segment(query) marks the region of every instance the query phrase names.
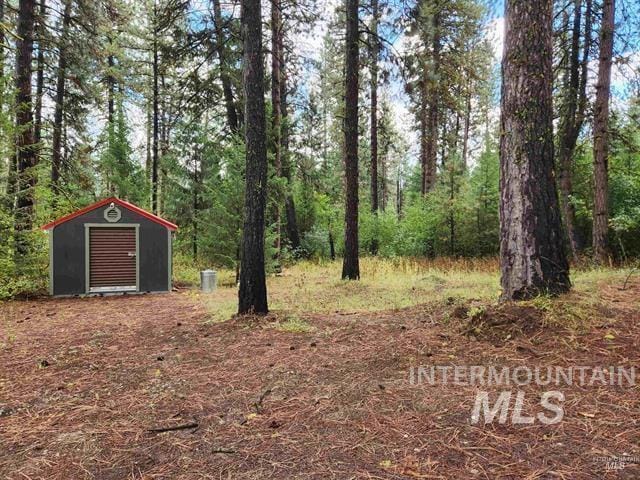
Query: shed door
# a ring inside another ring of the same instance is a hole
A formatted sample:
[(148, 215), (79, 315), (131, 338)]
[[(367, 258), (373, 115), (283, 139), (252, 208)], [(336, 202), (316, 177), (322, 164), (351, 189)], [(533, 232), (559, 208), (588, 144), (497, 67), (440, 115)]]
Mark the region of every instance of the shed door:
[(90, 291), (137, 291), (137, 263), (136, 256), (137, 248), (136, 229), (125, 227), (90, 227), (90, 263), (89, 267)]

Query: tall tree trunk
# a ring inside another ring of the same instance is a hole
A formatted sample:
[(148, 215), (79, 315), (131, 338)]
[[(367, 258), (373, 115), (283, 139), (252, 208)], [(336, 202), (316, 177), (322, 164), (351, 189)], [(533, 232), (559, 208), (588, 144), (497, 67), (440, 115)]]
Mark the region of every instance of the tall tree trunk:
[(36, 85), (35, 120), (34, 121), (34, 139), (35, 143), (39, 144), (41, 140), (42, 118), (42, 105), (44, 86), (44, 38), (46, 30), (46, 0), (41, 0), (39, 6), (39, 12), (37, 26), (37, 43), (38, 47), (37, 62)]
[[(7, 211), (13, 211), (15, 200), (15, 183), (16, 161), (15, 155), (11, 154), (7, 159), (7, 176), (5, 192), (6, 193), (4, 203), (6, 207)], [(6, 90), (5, 80), (5, 54), (4, 49), (0, 49), (0, 115), (4, 115), (5, 106), (5, 102), (4, 102)], [(4, 22), (5, 0), (0, 0), (0, 22)], [(5, 35), (4, 30), (0, 28), (0, 45), (4, 45), (5, 41)], [(2, 132), (5, 136), (7, 132), (3, 128)], [(5, 158), (1, 158), (0, 161), (4, 162)]]
[(267, 187), (267, 163), (265, 106), (263, 90), (264, 74), (262, 48), (261, 0), (243, 0), (241, 17), (244, 46), (243, 79), (245, 106), (245, 134), (246, 156), (245, 191), (244, 220), (240, 277), (238, 314), (250, 313), (264, 314), (268, 312), (264, 255), (265, 210)]
[(500, 204), (501, 238), (500, 245), (502, 300), (526, 299), (546, 292), (554, 294), (568, 291), (570, 287), (569, 268), (563, 245), (560, 215), (554, 173), (552, 90), (553, 75), (552, 70), (552, 23), (553, 1), (506, 0), (506, 32), (502, 71), (500, 162), (501, 167), (500, 186), (501, 195)]
[(223, 89), (223, 94), (225, 102), (226, 114), (228, 126), (232, 133), (236, 133), (239, 128), (239, 123), (231, 85), (231, 80), (228, 71), (229, 67), (225, 47), (225, 38), (223, 28), (223, 23), (221, 11), (220, 0), (212, 0), (213, 5), (216, 43), (216, 50), (220, 66), (220, 77)]
[[(277, 178), (282, 176), (282, 116), (281, 95), (282, 91), (281, 82), (281, 68), (283, 60), (282, 21), (281, 3), (280, 0), (271, 0), (271, 87), (272, 109), (272, 130), (274, 150), (274, 165)], [(281, 245), (281, 226), (280, 199), (278, 198), (275, 203), (276, 238), (275, 243), (276, 255), (279, 256)]]
[[(107, 76), (107, 105), (108, 109), (107, 111), (108, 115), (107, 117), (108, 127), (112, 128), (114, 124), (115, 98), (115, 79), (113, 74), (113, 70), (115, 66), (115, 62), (113, 54), (108, 55), (108, 66), (109, 72)], [(108, 43), (113, 44), (113, 40), (111, 38)]]
[(55, 102), (54, 122), (53, 126), (52, 145), (52, 158), (51, 181), (52, 189), (54, 194), (59, 193), (59, 180), (62, 161), (62, 143), (63, 117), (65, 96), (68, 32), (71, 14), (71, 0), (65, 0), (65, 4), (62, 22), (62, 31), (60, 39)]
[(594, 200), (593, 223), (593, 251), (595, 262), (602, 263), (609, 261), (608, 230), (608, 196), (609, 112), (609, 106), (615, 18), (615, 0), (604, 0), (600, 38), (600, 48), (598, 78), (596, 89), (596, 98), (594, 112)]
[(399, 167), (398, 169), (396, 183), (396, 210), (397, 218), (400, 219), (402, 218), (403, 194), (401, 179), (401, 172)]
[(380, 162), (380, 186), (381, 204), (380, 206), (382, 211), (385, 212), (388, 204), (389, 189), (388, 186), (388, 163), (390, 143), (388, 137), (384, 140), (381, 157), (383, 162)]
[(371, 23), (369, 43), (370, 53), (370, 112), (370, 143), (371, 155), (370, 159), (371, 165), (371, 206), (372, 212), (376, 213), (379, 209), (378, 202), (379, 197), (378, 186), (378, 114), (377, 100), (378, 78), (378, 23), (379, 7), (378, 0), (371, 0), (372, 18)]
[(17, 90), (16, 107), (16, 149), (17, 171), (17, 193), (15, 215), (15, 255), (19, 258), (29, 254), (29, 242), (26, 236), (32, 228), (34, 208), (34, 193), (36, 182), (36, 155), (34, 142), (32, 100), (32, 89), (31, 85), (35, 4), (34, 0), (19, 0), (19, 6), (16, 44), (17, 48), (15, 85)]
[(330, 258), (333, 262), (336, 258), (336, 254), (334, 238), (331, 225), (329, 224), (328, 236), (329, 244), (329, 250)]
[[(379, 54), (378, 41), (378, 23), (379, 9), (378, 0), (371, 0), (372, 16), (369, 41), (370, 71), (370, 143), (371, 205), (371, 210), (376, 218), (379, 208), (378, 165), (378, 58)], [(377, 226), (375, 226), (370, 249), (371, 254), (377, 254), (379, 248), (377, 234)]]
[[(10, 155), (7, 159), (7, 182), (5, 188), (5, 204), (8, 210), (13, 210), (15, 189), (13, 185), (15, 178), (16, 163), (14, 155)], [(6, 90), (5, 79), (4, 74), (5, 54), (4, 50), (0, 48), (0, 114), (4, 113), (4, 97)], [(4, 22), (4, 0), (0, 0), (0, 22)], [(0, 45), (4, 45), (5, 38), (4, 29), (0, 28)], [(4, 163), (4, 158), (2, 160)]]
[(426, 180), (429, 174), (428, 171), (429, 146), (428, 139), (429, 117), (429, 108), (428, 97), (429, 93), (428, 76), (428, 65), (425, 61), (422, 66), (423, 70), (423, 77), (421, 83), (420, 112), (420, 155), (421, 177), (421, 194), (424, 195), (427, 193), (426, 186)]
[[(287, 182), (287, 189), (285, 199), (286, 229), (287, 237), (293, 250), (299, 249), (300, 245), (300, 240), (296, 214), (295, 204), (292, 191), (293, 184), (292, 179), (292, 162), (289, 150), (289, 140), (290, 132), (288, 120), (287, 83), (287, 72), (283, 61), (281, 69), (281, 100), (282, 122), (281, 126), (282, 136), (282, 164), (283, 176)], [(284, 34), (282, 40), (281, 51), (284, 59), (285, 52), (284, 47)]]
[(159, 210), (158, 199), (159, 140), (159, 63), (158, 40), (159, 32), (158, 21), (157, 6), (154, 0), (153, 19), (153, 32), (152, 59), (153, 65), (152, 69), (153, 81), (153, 104), (152, 151), (151, 180), (151, 200), (152, 212), (157, 215)]
[[(146, 151), (145, 166), (146, 180), (150, 181), (151, 175), (150, 177), (152, 166), (152, 109), (153, 111), (152, 103), (147, 100), (146, 109)], [(149, 198), (146, 199), (149, 201)]]
[(359, 43), (358, 32), (358, 12), (359, 4), (358, 0), (346, 0), (345, 87), (345, 117), (343, 122), (344, 140), (344, 156), (346, 183), (345, 228), (345, 248), (342, 273), (342, 279), (356, 280), (360, 278), (358, 242), (358, 81), (359, 77), (358, 72)]
[(470, 85), (468, 85), (468, 90), (466, 94), (465, 105), (465, 113), (464, 122), (463, 137), (462, 160), (462, 166), (464, 172), (468, 169), (468, 147), (470, 131), (471, 117), (472, 107), (471, 102), (471, 98)]
[(437, 78), (440, 68), (441, 37), (440, 28), (440, 13), (436, 12), (432, 18), (431, 60), (425, 65), (425, 73), (423, 94), (427, 98), (422, 100), (425, 105), (425, 109), (423, 113), (427, 117), (422, 121), (424, 122), (423, 131), (424, 138), (423, 143), (423, 155), (422, 195), (428, 193), (435, 185), (437, 166), (437, 147), (439, 127), (439, 95), (438, 91)]
[(198, 257), (198, 212), (200, 207), (199, 203), (200, 179), (198, 172), (198, 162), (197, 157), (194, 161), (193, 186), (193, 193), (192, 191), (193, 199), (193, 225), (192, 246), (193, 258), (195, 262)]
[(558, 153), (560, 200), (565, 228), (570, 250), (574, 260), (578, 262), (578, 252), (581, 247), (575, 224), (575, 207), (570, 199), (573, 193), (572, 179), (573, 168), (573, 157), (577, 141), (584, 119), (584, 111), (586, 107), (586, 91), (587, 71), (586, 64), (590, 47), (591, 27), (591, 6), (592, 0), (587, 0), (583, 59), (580, 61), (580, 44), (582, 20), (582, 0), (574, 0), (574, 13), (572, 31), (571, 48), (568, 57), (568, 72), (565, 88), (565, 100), (562, 107), (559, 125), (559, 149)]

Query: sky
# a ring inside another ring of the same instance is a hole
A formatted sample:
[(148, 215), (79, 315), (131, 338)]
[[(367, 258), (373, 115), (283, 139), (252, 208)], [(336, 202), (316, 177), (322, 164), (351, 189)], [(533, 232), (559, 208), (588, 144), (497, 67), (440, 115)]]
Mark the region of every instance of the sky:
[[(312, 27), (288, 39), (298, 55), (302, 58), (320, 60), (322, 46), (322, 39), (327, 31), (329, 22), (337, 8), (342, 6), (343, 0), (318, 0), (318, 10), (325, 13)], [(392, 106), (395, 123), (404, 137), (409, 148), (408, 156), (410, 161), (415, 161), (418, 154), (418, 140), (414, 117), (409, 108), (409, 100), (404, 92), (404, 88), (400, 80), (392, 80), (382, 95), (386, 95)], [(617, 49), (623, 51), (625, 57), (629, 59), (629, 66), (615, 65), (613, 71), (612, 86), (614, 93), (614, 107), (624, 108), (626, 99), (625, 92), (628, 86), (629, 70), (640, 67), (640, 50), (637, 46), (640, 42), (640, 27), (638, 33), (628, 45), (617, 44)], [(491, 9), (485, 34), (493, 46), (495, 68), (499, 68), (504, 42), (504, 0), (485, 0)], [(132, 105), (128, 116), (133, 124), (131, 135), (132, 147), (139, 152), (144, 152), (146, 140), (145, 116), (139, 108)], [(637, 12), (629, 14), (632, 9), (626, 6), (638, 0), (619, 0), (618, 22), (621, 29), (633, 31), (633, 24), (637, 25), (638, 17), (629, 26), (628, 16), (637, 16)], [(394, 50), (401, 54), (409, 47), (406, 37), (402, 32), (387, 36), (392, 40)], [(194, 8), (203, 13), (208, 12), (209, 0), (195, 0)], [(593, 89), (597, 70), (597, 60), (590, 65), (592, 84)], [(314, 71), (305, 72), (307, 82), (300, 82), (304, 85), (313, 82)], [(269, 17), (269, 2), (264, 1), (263, 6), (265, 18)], [(399, 7), (404, 0), (389, 0)], [(239, 14), (239, 10), (235, 8), (235, 15)]]

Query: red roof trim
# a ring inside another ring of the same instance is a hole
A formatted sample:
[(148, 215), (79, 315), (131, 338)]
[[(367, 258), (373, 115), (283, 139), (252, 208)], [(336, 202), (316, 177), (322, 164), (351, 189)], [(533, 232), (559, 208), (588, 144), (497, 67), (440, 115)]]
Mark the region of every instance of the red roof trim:
[(138, 214), (154, 222), (164, 226), (170, 230), (175, 231), (178, 229), (177, 225), (142, 209), (132, 204), (114, 197), (110, 197), (85, 207), (72, 213), (55, 220), (41, 227), (42, 230), (48, 230), (97, 208), (107, 205), (112, 202)]

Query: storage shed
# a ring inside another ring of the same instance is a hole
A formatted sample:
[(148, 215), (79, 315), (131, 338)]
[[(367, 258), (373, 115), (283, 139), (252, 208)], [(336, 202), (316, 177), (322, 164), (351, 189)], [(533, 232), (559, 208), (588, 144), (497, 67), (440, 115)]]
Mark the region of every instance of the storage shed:
[(178, 229), (176, 225), (125, 201), (112, 197), (95, 203), (41, 227), (49, 233), (49, 258), (50, 294), (56, 296), (62, 296), (124, 292), (166, 292), (172, 289), (172, 233)]

